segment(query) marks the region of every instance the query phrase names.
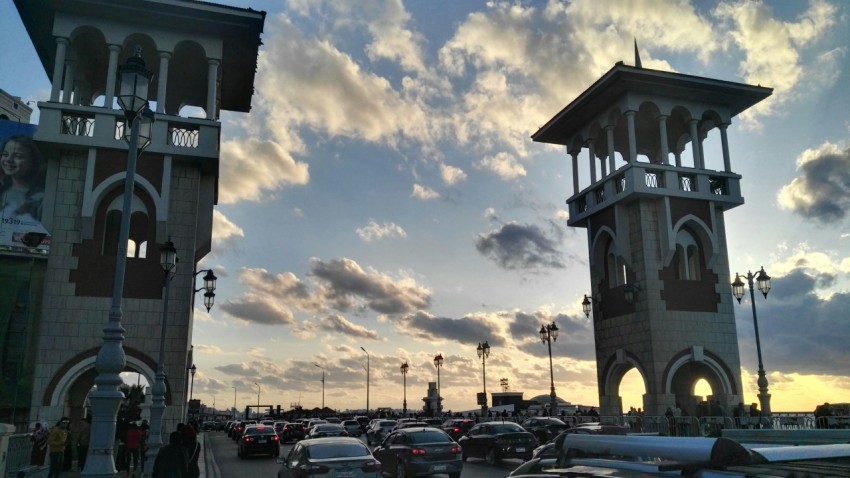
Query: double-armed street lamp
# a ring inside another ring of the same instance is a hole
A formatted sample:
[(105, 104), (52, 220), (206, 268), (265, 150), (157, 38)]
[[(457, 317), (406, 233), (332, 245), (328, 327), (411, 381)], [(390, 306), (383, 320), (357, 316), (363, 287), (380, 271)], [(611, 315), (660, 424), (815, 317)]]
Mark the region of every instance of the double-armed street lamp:
[(486, 358), (488, 358), (490, 354), (490, 347), (486, 339), (483, 343), (479, 343), (476, 350), (478, 356), (482, 361), (483, 394), (483, 395), (479, 402), (481, 406), (481, 415), (482, 419), (485, 417), (488, 409), (486, 391)]
[(321, 378), (322, 386), (322, 410), (324, 410), (325, 406), (325, 369), (317, 363), (313, 363), (314, 365), (322, 370), (322, 380)]
[(441, 418), (442, 414), (442, 409), (441, 404), (442, 400), (441, 396), (440, 379), (440, 368), (442, 367), (444, 359), (441, 353), (434, 357), (433, 362), (437, 370), (437, 405), (436, 416)]
[[(190, 394), (189, 399), (189, 400), (190, 405), (193, 398), (193, 391), (194, 379), (197, 369), (196, 365), (193, 363), (187, 370), (190, 372), (191, 376)], [(188, 420), (188, 415), (187, 417), (187, 422)]]
[(557, 398), (554, 385), (552, 354), (552, 342), (557, 340), (558, 334), (558, 329), (555, 323), (553, 322), (549, 324), (542, 325), (539, 332), (541, 340), (548, 345), (548, 350), (550, 366), (550, 416), (557, 416)]
[(208, 313), (214, 304), (216, 284), (217, 278), (211, 269), (203, 269), (197, 271), (193, 274), (196, 278), (201, 272), (206, 272), (203, 278), (204, 286), (193, 291), (196, 293), (203, 290), (205, 291), (204, 298), (204, 304)]
[(403, 416), (406, 417), (407, 415), (407, 411), (406, 388), (406, 377), (409, 367), (408, 362), (406, 361), (400, 365), (400, 370), (403, 376)]
[(747, 276), (742, 276), (736, 273), (735, 281), (731, 284), (732, 288), (732, 293), (740, 305), (744, 292), (744, 284), (741, 277), (745, 277), (749, 286), (757, 350), (758, 362), (758, 378), (757, 382), (759, 389), (758, 395), (761, 406), (762, 414), (766, 416), (771, 416), (770, 397), (768, 390), (768, 382), (763, 365), (759, 334), (753, 283), (753, 279), (757, 280), (757, 285), (760, 292), (766, 297), (771, 287), (770, 278), (762, 266), (761, 268), (755, 275), (748, 271)]
[(150, 143), (152, 114), (148, 108), (148, 91), (153, 72), (147, 69), (141, 55), (141, 49), (136, 47), (135, 55), (127, 60), (126, 64), (118, 68), (118, 103), (125, 116), (125, 138), (128, 142), (128, 153), (121, 216), (119, 230), (111, 305), (107, 324), (103, 329), (103, 342), (95, 362), (97, 374), (95, 381), (96, 389), (89, 394), (92, 414), (92, 421), (87, 460), (81, 476), (113, 476), (116, 472), (114, 457), (114, 439), (117, 426), (117, 414), (124, 396), (119, 387), (123, 382), (120, 374), (126, 366), (126, 357), (123, 347), (125, 329), (122, 325), (122, 300), (127, 258), (130, 222), (137, 159), (142, 150)]
[(366, 353), (367, 357), (367, 369), (366, 367), (367, 375), (366, 401), (366, 415), (369, 416), (369, 398), (370, 376), (370, 354), (363, 346), (359, 347)]

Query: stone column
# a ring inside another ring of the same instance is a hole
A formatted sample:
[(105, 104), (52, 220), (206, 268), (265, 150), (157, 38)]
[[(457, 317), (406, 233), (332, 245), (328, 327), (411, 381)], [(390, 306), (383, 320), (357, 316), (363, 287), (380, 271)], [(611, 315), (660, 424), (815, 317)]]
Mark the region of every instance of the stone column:
[(629, 158), (626, 160), (630, 163), (633, 163), (637, 161), (637, 153), (635, 121), (636, 111), (626, 111), (625, 113), (627, 121), (628, 132), (629, 152)]
[(159, 65), (159, 72), (157, 86), (157, 102), (156, 113), (166, 113), (165, 109), (167, 88), (167, 84), (169, 60), (172, 56), (170, 52), (159, 51), (159, 56), (160, 60)]
[(106, 89), (104, 93), (104, 107), (111, 110), (113, 106), (116, 84), (116, 80), (118, 57), (121, 50), (121, 45), (111, 44), (108, 47), (109, 52), (106, 83)]
[(208, 59), (208, 76), (207, 105), (206, 109), (207, 115), (207, 119), (214, 120), (216, 119), (216, 109), (217, 87), (217, 73), (219, 64), (219, 60), (213, 59)]
[(63, 77), (63, 73), (65, 65), (65, 57), (69, 40), (64, 37), (57, 37), (56, 40), (57, 48), (53, 71), (50, 100), (52, 102), (58, 102), (60, 98), (60, 92), (62, 87)]
[(660, 146), (661, 164), (669, 164), (669, 153), (667, 132), (666, 125), (666, 121), (668, 117), (665, 115), (659, 115), (657, 118), (658, 122), (659, 134)]

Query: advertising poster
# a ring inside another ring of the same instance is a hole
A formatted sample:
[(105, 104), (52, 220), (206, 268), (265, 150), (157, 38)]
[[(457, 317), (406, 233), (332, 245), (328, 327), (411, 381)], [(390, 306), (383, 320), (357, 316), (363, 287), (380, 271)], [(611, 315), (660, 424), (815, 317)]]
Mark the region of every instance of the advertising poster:
[(2, 145), (0, 160), (0, 254), (30, 254), (45, 255), (49, 252), (50, 234), (41, 222), (45, 189), (46, 161), (33, 140), (36, 126), (7, 120), (0, 120), (0, 145)]

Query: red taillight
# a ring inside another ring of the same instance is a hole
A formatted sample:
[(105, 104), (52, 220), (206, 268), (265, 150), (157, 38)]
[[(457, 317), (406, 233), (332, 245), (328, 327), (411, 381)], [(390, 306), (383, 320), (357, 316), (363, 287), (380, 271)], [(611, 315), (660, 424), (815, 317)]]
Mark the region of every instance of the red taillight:
[(463, 451), (462, 450), (460, 446), (453, 446), (451, 449), (451, 453), (454, 454), (459, 454)]
[(247, 437), (243, 437), (245, 443), (248, 443), (252, 441), (252, 439), (253, 438), (245, 436)]
[(411, 448), (411, 454), (416, 455), (424, 455), (426, 454), (426, 450), (424, 449), (413, 448), (412, 450)]
[(453, 430), (454, 433), (456, 433), (460, 432), (460, 428), (459, 427), (455, 427)]
[(271, 440), (274, 441), (279, 441), (279, 437), (276, 435), (275, 435), (271, 437)]
[(382, 466), (382, 465), (379, 461), (373, 460), (368, 462), (367, 462), (360, 468), (364, 472), (376, 472), (381, 470)]

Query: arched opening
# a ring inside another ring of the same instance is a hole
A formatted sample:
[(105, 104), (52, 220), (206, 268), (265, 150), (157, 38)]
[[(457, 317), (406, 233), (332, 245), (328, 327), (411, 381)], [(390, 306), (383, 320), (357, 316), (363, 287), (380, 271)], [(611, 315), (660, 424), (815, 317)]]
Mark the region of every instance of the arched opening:
[(644, 400), (644, 396), (647, 392), (644, 379), (639, 371), (636, 367), (632, 367), (629, 371), (624, 374), (619, 385), (618, 392), (621, 398), (624, 411), (635, 410), (645, 410)]

